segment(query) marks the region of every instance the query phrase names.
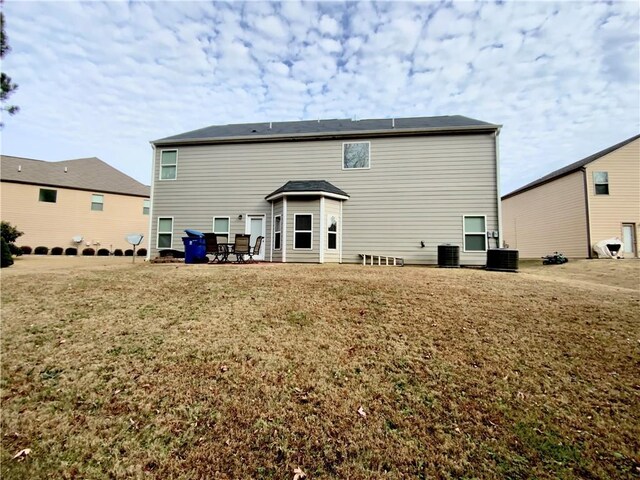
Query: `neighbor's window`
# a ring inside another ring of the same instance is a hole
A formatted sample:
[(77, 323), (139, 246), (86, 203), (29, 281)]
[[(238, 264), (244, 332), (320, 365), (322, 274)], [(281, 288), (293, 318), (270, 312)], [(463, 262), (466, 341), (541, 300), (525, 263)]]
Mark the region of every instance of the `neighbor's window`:
[(158, 218), (158, 225), (157, 248), (172, 248), (173, 226), (173, 218)]
[(609, 193), (608, 172), (594, 172), (593, 175), (594, 178), (595, 192), (596, 195), (608, 195)]
[(223, 243), (227, 243), (229, 238), (230, 224), (230, 217), (215, 217), (213, 224), (213, 231), (216, 235), (218, 242)]
[(92, 194), (91, 210), (96, 211), (103, 211), (104, 195), (98, 194)]
[(358, 142), (354, 143), (343, 143), (343, 169), (368, 169), (370, 166), (370, 142)]
[(274, 250), (280, 250), (281, 248), (281, 217), (282, 216), (278, 215), (274, 217)]
[(337, 249), (337, 219), (334, 215), (329, 215), (327, 220), (328, 230), (328, 238), (327, 247), (329, 250), (333, 250)]
[(143, 204), (143, 215), (149, 215), (150, 211), (150, 199), (144, 199)]
[(39, 201), (42, 202), (52, 203), (56, 203), (57, 199), (57, 190), (44, 189), (40, 189), (39, 192)]
[(177, 150), (169, 150), (161, 152), (161, 159), (160, 180), (171, 180), (176, 179), (177, 175)]
[(312, 214), (294, 214), (294, 249), (305, 249), (312, 250)]
[(464, 216), (464, 251), (486, 251), (486, 218), (483, 216)]

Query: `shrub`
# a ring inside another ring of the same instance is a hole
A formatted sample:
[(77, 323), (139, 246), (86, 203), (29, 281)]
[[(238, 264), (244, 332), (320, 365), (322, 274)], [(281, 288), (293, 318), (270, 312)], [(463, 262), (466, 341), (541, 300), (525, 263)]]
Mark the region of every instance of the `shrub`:
[(127, 256), (133, 256), (133, 250), (131, 249), (127, 249), (126, 251), (125, 249), (124, 255)]
[(142, 248), (138, 250), (137, 253), (138, 256), (146, 256), (147, 254), (147, 249), (143, 248)]
[(95, 251), (94, 249), (89, 247), (90, 248), (84, 248), (82, 251), (82, 255), (85, 256), (91, 256), (95, 255)]
[(115, 249), (113, 253), (114, 256), (123, 256), (123, 252), (122, 249)]
[(1, 246), (0, 245), (1, 253), (1, 263), (0, 268), (10, 267), (14, 262), (11, 254), (9, 250), (8, 244), (3, 237), (0, 238)]
[(110, 254), (109, 250), (105, 248), (102, 248), (98, 250), (97, 253), (98, 256), (109, 256)]
[(34, 254), (39, 255), (47, 255), (49, 251), (48, 247), (43, 246), (39, 246), (34, 249)]
[(12, 226), (9, 222), (1, 221), (0, 224), (0, 233), (2, 238), (4, 238), (6, 243), (10, 244), (15, 242), (17, 238), (23, 235), (23, 232), (18, 231), (16, 227)]
[(32, 253), (32, 248), (29, 246), (22, 246), (20, 248), (23, 254), (27, 255)]
[(76, 255), (77, 255), (78, 251), (76, 247), (69, 247), (65, 249), (65, 255), (71, 256)]
[(53, 247), (51, 250), (51, 255), (62, 255), (63, 251), (63, 248), (61, 247)]

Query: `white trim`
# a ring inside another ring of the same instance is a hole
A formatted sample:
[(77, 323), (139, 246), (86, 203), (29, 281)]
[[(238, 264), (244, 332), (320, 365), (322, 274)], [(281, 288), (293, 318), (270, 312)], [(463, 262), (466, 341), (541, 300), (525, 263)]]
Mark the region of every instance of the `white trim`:
[[(274, 237), (275, 239), (274, 227), (275, 223), (274, 222), (274, 205), (272, 201), (271, 203), (271, 229), (270, 250), (270, 257), (269, 261), (273, 263)], [(282, 241), (282, 237), (281, 235), (281, 239)]]
[(281, 240), (282, 252), (282, 262), (286, 264), (286, 257), (287, 237), (286, 232), (287, 234), (287, 198), (286, 195), (283, 199), (282, 222), (282, 236)]
[(319, 191), (302, 191), (300, 192), (280, 192), (276, 194), (266, 197), (265, 200), (270, 201), (289, 196), (317, 196), (337, 199), (340, 200), (347, 200), (351, 197), (343, 195), (334, 193)]
[[(282, 214), (278, 214), (273, 216), (272, 231), (272, 242), (273, 246), (272, 250), (275, 251), (282, 251), (283, 245), (283, 241), (282, 235), (283, 225)], [(280, 233), (280, 247), (276, 249), (275, 242), (275, 235), (276, 233)], [(280, 219), (280, 223), (279, 230), (276, 230), (275, 225), (276, 227), (276, 219), (278, 218)]]
[[(231, 242), (230, 236), (231, 226), (231, 217), (229, 216), (223, 216), (225, 215), (217, 216), (217, 215), (212, 217), (212, 232), (217, 235), (225, 235), (226, 233), (227, 238), (227, 242)], [(215, 220), (217, 219), (227, 219), (228, 221), (228, 231), (226, 232), (216, 232), (215, 229)]]
[[(177, 180), (178, 170), (178, 149), (161, 149), (160, 152), (160, 158), (159, 169), (158, 180), (163, 181), (173, 181)], [(162, 176), (162, 153), (165, 152), (170, 152), (175, 150), (176, 154), (175, 173), (175, 178), (165, 179), (161, 178)]]
[[(265, 243), (266, 235), (266, 214), (245, 214), (245, 234), (251, 234), (251, 218), (262, 218), (262, 228), (261, 235), (263, 238), (263, 243)], [(264, 255), (265, 248), (262, 248), (262, 254), (253, 256), (257, 260), (264, 260), (265, 256)], [(257, 238), (249, 240), (255, 244)]]
[(343, 202), (340, 202), (339, 215), (338, 236), (339, 259), (339, 263), (342, 263), (343, 256), (342, 241), (342, 233), (343, 211)]
[[(499, 145), (499, 131), (496, 131), (495, 138), (496, 171), (496, 182), (497, 194), (498, 234), (498, 245), (501, 249), (503, 245), (502, 208), (500, 178), (500, 168)], [(486, 224), (485, 227), (486, 230)]]
[[(325, 218), (325, 198), (320, 196), (320, 205), (319, 209), (320, 213), (319, 229), (320, 233), (319, 240), (319, 263), (324, 263), (324, 258), (325, 238), (323, 234), (325, 223), (326, 223)], [(313, 229), (313, 222), (312, 224), (312, 231)]]
[[(360, 170), (368, 170), (371, 168), (372, 160), (371, 141), (352, 141), (348, 142), (342, 142), (341, 163), (342, 169), (343, 171)], [(345, 145), (350, 144), (354, 144), (357, 143), (366, 143), (369, 145), (368, 152), (369, 153), (368, 158), (369, 162), (367, 167), (345, 168), (344, 161)]]
[[(174, 236), (173, 232), (175, 224), (173, 216), (165, 216), (161, 217), (157, 217), (156, 241), (156, 250), (160, 250), (158, 243), (160, 233), (165, 234), (170, 233), (171, 237), (170, 247), (162, 247), (162, 249), (173, 249), (173, 236)], [(171, 225), (172, 229), (171, 232), (160, 232), (159, 229), (159, 224), (161, 219), (171, 219)]]
[(151, 258), (151, 241), (152, 237), (153, 201), (154, 186), (155, 182), (155, 178), (154, 171), (155, 173), (156, 152), (156, 148), (154, 144), (152, 147), (151, 178), (150, 195), (150, 203), (148, 235), (148, 244), (147, 255), (146, 259), (148, 262)]
[[(487, 228), (486, 215), (480, 214), (465, 214), (462, 216), (463, 224), (463, 252), (475, 253), (480, 252), (486, 252), (489, 242), (487, 236)], [(468, 217), (482, 217), (484, 220), (484, 232), (469, 232), (468, 235), (478, 235), (483, 234), (484, 236), (485, 246), (484, 250), (466, 250), (466, 236), (467, 234), (465, 226), (465, 219)]]
[[(313, 251), (313, 213), (294, 213), (293, 220), (293, 235), (292, 239), (293, 243), (293, 250), (309, 251)], [(296, 247), (296, 232), (305, 233), (311, 233), (311, 243), (310, 241), (311, 247), (309, 248), (300, 248)], [(296, 230), (296, 216), (311, 216), (311, 230)]]

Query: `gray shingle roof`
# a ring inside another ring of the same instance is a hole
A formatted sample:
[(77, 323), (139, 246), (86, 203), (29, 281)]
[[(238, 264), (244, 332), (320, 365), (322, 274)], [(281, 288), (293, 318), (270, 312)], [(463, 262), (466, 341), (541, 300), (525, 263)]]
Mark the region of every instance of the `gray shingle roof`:
[(87, 158), (54, 162), (51, 162), (1, 155), (0, 181), (23, 183), (108, 193), (113, 193), (145, 197), (150, 197), (150, 187), (146, 186), (97, 158)]
[(333, 135), (342, 136), (367, 132), (377, 132), (383, 134), (406, 131), (456, 131), (470, 129), (483, 129), (498, 130), (500, 126), (462, 116), (438, 116), (436, 117), (425, 117), (373, 119), (354, 120), (350, 119), (339, 119), (260, 123), (220, 125), (215, 125), (156, 140), (150, 143), (157, 144), (166, 144), (209, 140), (213, 142), (234, 139), (249, 141), (253, 138), (262, 138), (267, 139), (281, 137), (324, 135), (328, 136)]
[(538, 186), (556, 179), (570, 174), (580, 169), (590, 163), (630, 143), (635, 140), (640, 138), (640, 134), (639, 134), (621, 142), (580, 160), (550, 173), (503, 196), (500, 198), (503, 200), (534, 188)]
[(266, 199), (282, 193), (290, 193), (297, 192), (295, 193), (310, 192), (325, 192), (349, 197), (349, 195), (342, 190), (325, 180), (304, 180), (300, 181), (289, 181), (284, 185), (265, 197)]

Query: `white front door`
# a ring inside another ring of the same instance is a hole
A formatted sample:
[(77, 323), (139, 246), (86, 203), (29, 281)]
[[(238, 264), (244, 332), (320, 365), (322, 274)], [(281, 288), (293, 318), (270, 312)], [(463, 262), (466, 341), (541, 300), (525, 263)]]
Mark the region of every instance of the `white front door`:
[(246, 227), (245, 228), (245, 233), (250, 234), (250, 243), (253, 248), (259, 235), (263, 237), (263, 239), (259, 254), (253, 256), (254, 260), (264, 260), (265, 256), (265, 239), (266, 235), (265, 228), (265, 215), (247, 215)]

